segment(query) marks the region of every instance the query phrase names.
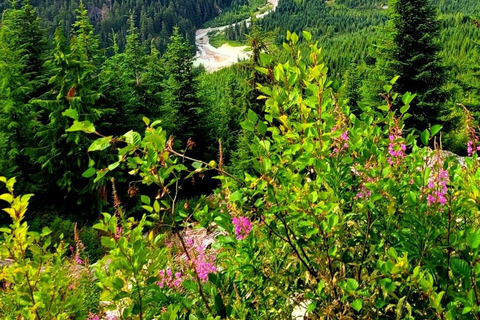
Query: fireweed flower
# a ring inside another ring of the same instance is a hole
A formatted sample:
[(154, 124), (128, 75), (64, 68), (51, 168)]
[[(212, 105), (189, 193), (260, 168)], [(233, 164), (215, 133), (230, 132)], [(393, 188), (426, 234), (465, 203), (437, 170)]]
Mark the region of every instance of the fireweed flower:
[(233, 225), (234, 223), (235, 229), (235, 233), (237, 237), (238, 240), (243, 240), (250, 233), (252, 229), (252, 225), (248, 218), (244, 217), (233, 217), (232, 220)]
[[(330, 154), (330, 158), (331, 157), (340, 153), (340, 152), (345, 151), (349, 147), (348, 143), (349, 141), (348, 130), (346, 130), (341, 133), (340, 137), (336, 138), (333, 139), (333, 145), (335, 146), (332, 153)], [(338, 130), (337, 126), (332, 127), (332, 132), (334, 132)]]
[(180, 272), (176, 272), (174, 275), (169, 267), (165, 270), (159, 270), (159, 276), (160, 280), (157, 283), (160, 288), (168, 287), (170, 289), (177, 289), (181, 291), (181, 285), (183, 281), (182, 275)]
[(363, 185), (362, 185), (357, 193), (355, 198), (358, 199), (367, 199), (371, 196), (372, 192), (369, 190)]
[(208, 273), (216, 273), (217, 270), (215, 264), (215, 256), (212, 254), (206, 251), (204, 246), (195, 242), (193, 238), (186, 238), (185, 242), (186, 244), (192, 266), (194, 270), (198, 276), (203, 282), (208, 282)]
[(193, 262), (195, 266), (195, 270), (200, 279), (204, 282), (207, 282), (209, 273), (216, 273), (215, 260), (215, 258), (211, 255), (206, 255), (203, 246), (198, 246), (196, 249), (197, 253), (197, 257), (195, 258)]
[(88, 320), (100, 320), (99, 316), (94, 314), (92, 314), (90, 313), (87, 319)]
[(430, 206), (437, 203), (444, 206), (446, 202), (447, 186), (449, 179), (448, 171), (441, 169), (437, 172), (432, 172), (429, 178), (429, 182), (427, 186), (427, 205)]
[(387, 159), (388, 162), (391, 166), (400, 164), (400, 160), (404, 158), (405, 157), (406, 145), (402, 143), (399, 143), (398, 140), (401, 136), (402, 135), (392, 134), (389, 137), (389, 141), (388, 150), (389, 156)]
[(475, 146), (474, 141), (470, 140), (467, 143), (467, 152), (468, 156), (472, 156), (474, 154), (478, 151), (480, 151), (480, 146)]

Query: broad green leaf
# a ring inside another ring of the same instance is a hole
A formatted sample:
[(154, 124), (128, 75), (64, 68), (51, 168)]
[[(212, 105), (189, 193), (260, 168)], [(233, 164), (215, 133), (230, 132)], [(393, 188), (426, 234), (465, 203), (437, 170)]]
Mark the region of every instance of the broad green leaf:
[(377, 107), (379, 108), (377, 109), (388, 112), (389, 110), (390, 112), (390, 107), (387, 105), (382, 105)]
[(0, 195), (0, 200), (3, 200), (9, 203), (13, 202), (14, 198), (11, 194), (7, 193), (3, 194)]
[(107, 169), (101, 169), (103, 170), (98, 170), (96, 173), (96, 178), (95, 176), (94, 182), (98, 182), (100, 180), (107, 174), (109, 170)]
[(307, 42), (310, 42), (312, 38), (312, 34), (311, 33), (307, 31), (304, 31), (302, 32), (303, 36)]
[(257, 126), (259, 133), (263, 136), (265, 136), (267, 130), (267, 126), (263, 121), (259, 121)]
[(358, 280), (352, 279), (354, 278), (349, 278), (348, 280), (347, 278), (346, 289), (349, 291), (356, 291), (354, 290), (358, 289), (359, 285), (357, 281)]
[(81, 131), (87, 133), (95, 133), (96, 131), (94, 125), (89, 121), (79, 121), (75, 120), (72, 126), (65, 131), (68, 132), (72, 132)]
[(409, 110), (410, 106), (411, 105), (408, 104), (404, 105), (404, 106), (400, 108), (400, 113), (404, 114)]
[(82, 177), (86, 178), (90, 178), (91, 177), (96, 173), (96, 169), (92, 167), (89, 168), (85, 171), (82, 173)]
[(250, 109), (249, 108), (247, 115), (248, 120), (249, 120), (253, 123), (255, 124), (258, 120), (258, 116), (255, 112)]
[(479, 247), (480, 243), (480, 236), (478, 232), (476, 231), (471, 231), (471, 232), (467, 237), (467, 244), (473, 249), (475, 249)]
[(431, 131), (431, 135), (433, 136), (439, 132), (443, 127), (442, 125), (436, 125), (432, 126), (431, 130), (429, 131)]
[(125, 140), (127, 143), (132, 144), (136, 146), (140, 145), (141, 140), (141, 136), (139, 133), (132, 130), (131, 130), (124, 134)]
[(192, 165), (193, 168), (198, 169), (202, 168), (202, 163), (200, 162), (193, 162)]
[(96, 140), (90, 145), (87, 151), (89, 152), (94, 151), (100, 151), (105, 149), (108, 148), (113, 137), (111, 136), (107, 137), (103, 137)]
[(240, 123), (241, 127), (245, 130), (250, 132), (254, 132), (255, 130), (254, 124), (252, 122), (248, 121), (244, 121)]
[(451, 267), (454, 272), (458, 274), (464, 276), (462, 277), (469, 278), (471, 275), (471, 269), (467, 262), (461, 259), (457, 258), (453, 258), (452, 260), (451, 258)]
[(78, 112), (74, 109), (69, 109), (65, 110), (62, 114), (64, 116), (66, 116), (72, 118), (74, 120), (78, 120)]
[(293, 44), (293, 45), (297, 44), (299, 39), (298, 35), (294, 32), (294, 34), (293, 32), (291, 36), (291, 40)]
[(150, 205), (150, 197), (149, 197), (145, 195), (141, 195), (141, 202), (147, 205)]
[(143, 115), (142, 121), (146, 124), (144, 125), (149, 126), (150, 122), (150, 119), (144, 116)]
[(354, 310), (359, 311), (362, 309), (363, 304), (363, 300), (361, 299), (357, 299), (353, 302), (352, 302), (351, 306)]
[(116, 161), (118, 162), (115, 162), (111, 164), (108, 166), (108, 170), (112, 171), (120, 165), (120, 162)]
[(394, 85), (396, 82), (400, 77), (401, 76), (395, 76), (390, 82), (391, 85)]
[(426, 128), (421, 134), (421, 140), (424, 145), (428, 145), (429, 140), (430, 138), (430, 134), (428, 130)]

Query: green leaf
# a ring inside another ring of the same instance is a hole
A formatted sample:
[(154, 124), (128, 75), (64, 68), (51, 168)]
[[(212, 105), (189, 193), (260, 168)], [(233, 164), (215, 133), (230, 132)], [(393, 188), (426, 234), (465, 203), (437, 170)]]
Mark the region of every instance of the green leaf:
[(103, 137), (96, 140), (90, 145), (87, 151), (89, 152), (94, 151), (100, 151), (105, 149), (108, 148), (113, 137), (111, 136), (107, 137)]
[(404, 114), (405, 113), (409, 110), (410, 106), (411, 105), (408, 104), (404, 105), (404, 106), (400, 108), (400, 113)]
[(116, 247), (116, 243), (115, 242), (112, 238), (103, 236), (101, 239), (101, 244), (107, 248), (110, 249), (114, 249)]
[(82, 173), (82, 177), (86, 178), (90, 178), (91, 177), (96, 173), (96, 169), (92, 167), (91, 167), (86, 170), (86, 171)]
[(303, 36), (307, 42), (310, 42), (312, 38), (312, 34), (311, 33), (307, 31), (304, 31), (302, 32)]
[(244, 121), (240, 123), (241, 127), (245, 130), (250, 132), (254, 132), (255, 131), (255, 127), (253, 123), (249, 121)]
[(363, 300), (361, 299), (357, 299), (353, 302), (352, 302), (351, 306), (354, 310), (359, 311), (362, 309), (363, 304)]
[(145, 195), (141, 195), (141, 202), (147, 205), (150, 205), (150, 197), (149, 197)]
[(240, 201), (243, 197), (242, 193), (238, 190), (236, 191), (232, 194), (230, 196), (229, 200), (233, 202), (238, 201)]
[(395, 76), (390, 82), (391, 85), (394, 85), (396, 82), (400, 77), (401, 76)]
[(382, 105), (377, 107), (379, 108), (377, 109), (388, 112), (389, 110), (390, 112), (390, 107), (387, 105)]
[(267, 130), (267, 126), (263, 121), (259, 121), (258, 124), (257, 128), (258, 128), (259, 133), (263, 136), (265, 136)]
[(3, 200), (9, 203), (13, 202), (14, 198), (11, 194), (7, 193), (3, 194), (0, 195), (0, 200)]
[(87, 133), (95, 133), (96, 131), (94, 125), (89, 121), (77, 121), (75, 120), (72, 126), (65, 131), (68, 132), (72, 132), (81, 131)]
[(451, 259), (451, 264), (452, 270), (456, 273), (461, 275), (466, 278), (469, 278), (471, 275), (471, 269), (467, 262), (461, 259), (456, 258), (452, 258), (454, 259)]
[(94, 182), (98, 182), (100, 180), (107, 174), (109, 170), (107, 169), (101, 169), (103, 170), (99, 170), (95, 173), (97, 173), (96, 178), (95, 177)]
[[(413, 100), (416, 96), (416, 94), (412, 94), (409, 92), (405, 92), (402, 97), (402, 101), (405, 105), (409, 105)], [(402, 113), (404, 113), (403, 111)]]
[(111, 164), (108, 166), (108, 170), (112, 171), (120, 165), (120, 162), (116, 161), (118, 162), (115, 162)]
[(39, 236), (43, 237), (47, 236), (53, 232), (47, 227), (44, 227), (41, 232), (41, 235)]
[(258, 116), (255, 112), (250, 109), (249, 109), (247, 114), (247, 118), (253, 123), (255, 124), (258, 120)]
[(424, 145), (428, 145), (429, 140), (430, 138), (430, 134), (428, 130), (426, 128), (421, 134), (421, 140)]
[(192, 165), (193, 168), (198, 169), (202, 168), (202, 163), (198, 162), (193, 162)]
[(359, 286), (358, 282), (354, 279), (352, 278), (348, 278), (350, 279), (347, 279), (346, 287), (347, 291), (355, 291)]
[(142, 119), (146, 126), (149, 126), (150, 122), (150, 119), (144, 116), (143, 117)]
[(73, 119), (74, 120), (78, 120), (78, 112), (74, 109), (69, 109), (65, 110), (62, 114), (64, 116), (66, 116)]
[(131, 130), (124, 134), (125, 140), (128, 143), (137, 146), (140, 144), (141, 140), (141, 135), (138, 133), (132, 130)]
[(431, 135), (433, 136), (439, 132), (443, 127), (442, 125), (436, 125), (432, 126), (431, 130), (429, 131), (431, 131)]
[(472, 231), (467, 237), (467, 244), (473, 249), (475, 249), (479, 247), (480, 243), (480, 236), (478, 232), (476, 231)]
[(293, 45), (297, 44), (299, 39), (298, 35), (294, 32), (294, 34), (293, 32), (291, 36), (291, 40), (293, 44)]

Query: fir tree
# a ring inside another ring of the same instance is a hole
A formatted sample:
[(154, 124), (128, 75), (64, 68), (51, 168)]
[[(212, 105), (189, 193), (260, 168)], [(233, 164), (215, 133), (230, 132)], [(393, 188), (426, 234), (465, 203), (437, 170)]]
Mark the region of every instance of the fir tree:
[(53, 89), (50, 96), (34, 101), (43, 107), (48, 117), (47, 121), (38, 134), (40, 139), (36, 153), (37, 160), (43, 169), (38, 176), (38, 180), (45, 186), (42, 193), (56, 194), (57, 208), (67, 210), (63, 206), (76, 202), (83, 214), (91, 215), (102, 201), (94, 201), (97, 186), (82, 177), (82, 173), (88, 168), (89, 162), (99, 162), (99, 159), (92, 159), (85, 152), (90, 144), (88, 137), (79, 132), (69, 133), (65, 131), (71, 126), (72, 122), (67, 116), (76, 120), (95, 122), (101, 117), (101, 110), (96, 108), (96, 103), (100, 97), (97, 70), (94, 61), (98, 54), (98, 39), (93, 34), (86, 10), (81, 3), (77, 14), (76, 29), (68, 45), (61, 30), (57, 29), (52, 59), (47, 62), (47, 66), (51, 69), (54, 76), (50, 79)]
[(391, 20), (393, 27), (391, 35), (393, 47), (386, 50), (387, 60), (383, 67), (388, 77), (400, 76), (394, 87), (394, 91), (401, 93), (417, 93), (417, 97), (412, 103), (409, 112), (414, 116), (407, 120), (407, 125), (422, 130), (434, 124), (441, 122), (440, 116), (445, 113), (445, 105), (448, 95), (443, 87), (447, 80), (447, 73), (439, 56), (440, 46), (435, 40), (439, 33), (440, 27), (436, 19), (435, 10), (428, 0), (393, 0), (390, 5), (392, 9)]
[(194, 73), (193, 66), (193, 58), (191, 48), (180, 34), (176, 27), (173, 34), (170, 38), (170, 42), (162, 59), (165, 72), (165, 78), (163, 82), (163, 105), (161, 109), (163, 124), (168, 133), (175, 136), (182, 146), (187, 142), (188, 138), (194, 138), (196, 129), (199, 122), (196, 116), (200, 103), (196, 95), (196, 90), (197, 84)]
[(46, 89), (46, 82), (45, 71), (43, 67), (45, 56), (45, 43), (36, 13), (29, 1), (25, 0), (19, 9), (16, 0), (12, 4), (12, 8), (3, 13), (0, 29), (0, 102), (0, 159), (0, 171), (11, 176), (16, 176), (18, 180), (17, 187), (20, 191), (31, 187), (32, 182), (31, 175), (36, 169), (28, 152), (35, 144), (34, 136), (38, 126), (38, 110), (29, 103), (31, 99), (42, 94)]

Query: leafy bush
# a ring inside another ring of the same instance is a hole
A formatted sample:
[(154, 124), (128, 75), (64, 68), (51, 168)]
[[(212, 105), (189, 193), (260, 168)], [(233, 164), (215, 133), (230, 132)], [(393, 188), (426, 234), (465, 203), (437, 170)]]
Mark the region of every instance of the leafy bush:
[[(89, 148), (90, 153), (112, 148), (119, 159), (105, 168), (90, 168), (83, 174), (99, 180), (118, 168), (128, 169), (130, 174), (147, 185), (158, 188), (156, 198), (140, 195), (145, 215), (139, 221), (128, 217), (115, 194), (115, 214), (107, 214), (93, 227), (102, 233), (102, 243), (108, 254), (94, 265), (95, 279), (101, 291), (97, 316), (113, 311), (121, 319), (289, 319), (294, 308), (303, 304), (312, 317), (326, 319), (472, 319), (479, 314), (480, 233), (478, 226), (480, 198), (479, 141), (476, 129), (469, 126), (469, 155), (463, 163), (439, 150), (419, 146), (434, 143), (441, 126), (434, 126), (420, 134), (420, 143), (413, 132), (405, 136), (402, 127), (415, 94), (404, 93), (400, 102), (391, 90), (395, 80), (385, 86), (384, 103), (376, 109), (360, 105), (363, 113), (356, 117), (339, 101), (326, 76), (328, 70), (322, 62), (321, 50), (312, 42), (307, 53), (297, 49), (298, 35), (289, 33), (284, 48), (291, 56), (290, 61), (270, 67), (274, 57), (261, 53), (262, 66), (256, 69), (271, 78), (272, 86), (257, 85), (265, 102), (265, 112), (261, 116), (250, 111), (241, 128), (253, 134), (251, 170), (240, 178), (231, 175), (213, 161), (206, 162), (189, 157), (190, 142), (182, 152), (174, 150), (172, 141), (157, 123), (144, 118), (146, 129), (144, 135), (131, 131), (119, 137), (99, 137)], [(179, 207), (178, 193), (183, 180), (204, 174), (207, 170), (215, 170), (222, 185), (206, 205), (194, 206), (191, 215), (216, 236), (213, 243), (205, 243), (205, 237), (193, 237), (192, 223)], [(16, 281), (0, 301), (10, 301), (19, 288), (28, 288), (26, 278), (14, 278), (15, 268), (4, 267), (1, 273)], [(12, 229), (6, 229), (6, 240), (2, 242), (2, 257), (18, 256), (8, 237)], [(70, 131), (96, 132), (92, 125), (75, 122)], [(34, 310), (35, 302), (27, 299), (23, 310)], [(58, 258), (51, 266), (60, 270), (65, 262)], [(49, 282), (40, 282), (37, 290), (51, 286)], [(160, 226), (171, 231), (159, 234), (155, 232)], [(310, 43), (311, 35), (306, 32), (302, 35)], [(65, 288), (68, 282), (53, 282)], [(38, 250), (31, 250), (36, 262)], [(399, 111), (391, 107), (399, 104)]]

